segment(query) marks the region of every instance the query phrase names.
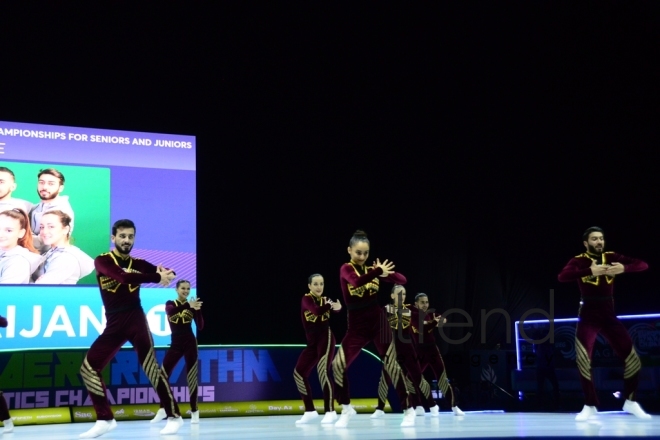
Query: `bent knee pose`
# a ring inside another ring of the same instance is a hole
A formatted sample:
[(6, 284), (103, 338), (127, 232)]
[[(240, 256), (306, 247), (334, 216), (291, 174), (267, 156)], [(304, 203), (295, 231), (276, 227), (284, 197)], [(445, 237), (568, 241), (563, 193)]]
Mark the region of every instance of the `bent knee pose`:
[[(199, 412), (197, 404), (198, 390), (198, 350), (197, 341), (192, 329), (192, 321), (196, 324), (197, 332), (204, 328), (204, 319), (201, 311), (202, 301), (198, 298), (188, 298), (191, 289), (190, 282), (185, 280), (179, 280), (176, 285), (177, 299), (166, 303), (166, 312), (171, 332), (171, 344), (164, 358), (162, 368), (168, 380), (172, 372), (182, 357), (184, 358), (186, 370), (191, 412), (191, 424), (199, 424)], [(152, 423), (165, 419), (167, 416), (163, 402), (161, 402), (161, 407), (153, 419)]]
[(172, 434), (178, 431), (183, 422), (180, 416), (178, 406), (173, 397), (167, 378), (159, 367), (156, 360), (152, 337), (140, 299), (140, 283), (159, 283), (164, 286), (168, 286), (174, 277), (173, 271), (130, 256), (135, 239), (135, 224), (128, 219), (115, 222), (112, 228), (111, 239), (115, 247), (112, 251), (99, 256), (94, 260), (98, 282), (107, 320), (106, 326), (102, 333), (94, 342), (85, 356), (80, 372), (97, 415), (97, 422), (91, 429), (80, 435), (81, 439), (97, 437), (115, 428), (116, 424), (106, 393), (106, 387), (101, 373), (104, 368), (127, 341), (132, 344), (144, 371), (165, 407), (169, 423), (161, 430), (161, 434)]
[[(395, 285), (391, 292), (392, 303), (387, 305), (385, 309), (388, 325), (392, 335), (392, 341), (389, 348), (396, 353), (394, 357), (406, 375), (408, 390), (410, 394), (411, 406), (417, 406), (416, 415), (424, 415), (424, 408), (429, 409), (433, 415), (438, 415), (439, 409), (432, 396), (430, 385), (423, 376), (417, 356), (412, 330), (412, 310), (405, 303), (406, 291), (403, 286)], [(379, 384), (379, 393), (378, 406), (371, 418), (376, 418), (383, 415), (383, 410), (388, 387), (385, 377), (381, 373), (381, 380)], [(388, 356), (388, 360), (393, 358)]]
[(402, 425), (407, 426), (414, 424), (414, 409), (410, 408), (404, 374), (395, 359), (394, 350), (389, 350), (391, 338), (384, 333), (382, 323), (385, 318), (383, 309), (378, 305), (377, 296), (381, 279), (397, 284), (405, 285), (406, 279), (402, 274), (394, 272), (394, 264), (386, 260), (382, 264), (378, 258), (373, 266), (367, 266), (366, 261), (369, 256), (370, 244), (364, 231), (357, 231), (352, 237), (349, 243), (348, 252), (351, 258), (350, 262), (343, 265), (340, 270), (340, 283), (348, 314), (348, 328), (332, 364), (338, 403), (342, 404), (342, 414), (335, 426), (346, 427), (349, 420), (356, 412), (350, 405), (350, 396), (348, 378), (348, 370), (361, 351), (369, 342), (373, 342), (386, 367), (386, 372), (397, 391), (405, 415)]
[(452, 412), (457, 416), (461, 416), (465, 415), (457, 405), (453, 388), (448, 379), (446, 369), (435, 339), (434, 330), (440, 325), (447, 321), (441, 315), (433, 313), (426, 313), (429, 309), (429, 302), (428, 297), (425, 293), (420, 293), (415, 296), (415, 305), (410, 307), (412, 314), (411, 322), (412, 332), (415, 338), (417, 355), (422, 372), (430, 367), (434, 377), (443, 396), (448, 396)]
[(636, 353), (630, 336), (626, 328), (616, 316), (614, 307), (613, 286), (616, 277), (624, 273), (644, 271), (649, 266), (643, 261), (612, 252), (605, 252), (605, 243), (603, 230), (597, 227), (590, 227), (583, 235), (583, 244), (587, 251), (571, 259), (558, 276), (559, 282), (577, 282), (581, 295), (575, 344), (576, 350), (576, 359), (585, 398), (585, 405), (581, 413), (576, 416), (576, 420), (583, 421), (597, 413), (598, 399), (592, 377), (592, 353), (598, 333), (603, 335), (619, 358), (624, 359), (624, 394), (626, 398), (623, 410), (641, 418), (651, 418), (635, 400), (635, 393), (638, 386), (641, 361)]
[(299, 424), (308, 423), (319, 416), (314, 407), (311, 387), (309, 383), (309, 377), (312, 371), (316, 366), (318, 373), (319, 381), (323, 390), (324, 409), (325, 415), (321, 423), (332, 423), (336, 421), (337, 417), (334, 407), (334, 385), (330, 377), (331, 363), (335, 353), (335, 338), (329, 326), (330, 311), (338, 312), (342, 307), (339, 301), (333, 301), (323, 296), (324, 284), (323, 277), (319, 274), (312, 274), (308, 280), (309, 292), (302, 297), (301, 304), (301, 320), (306, 333), (307, 345), (300, 355), (294, 369), (294, 378), (305, 407), (305, 413), (302, 418), (295, 422)]

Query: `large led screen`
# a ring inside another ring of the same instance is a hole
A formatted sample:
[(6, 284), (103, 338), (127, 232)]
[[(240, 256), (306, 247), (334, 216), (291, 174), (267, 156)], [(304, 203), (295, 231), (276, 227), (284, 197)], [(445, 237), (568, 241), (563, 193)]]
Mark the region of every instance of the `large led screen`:
[[(11, 326), (0, 331), (0, 349), (89, 346), (102, 329), (105, 321), (93, 264), (95, 257), (112, 249), (111, 226), (118, 219), (130, 219), (136, 224), (136, 236), (132, 256), (175, 270), (177, 278), (191, 282), (192, 296), (196, 296), (196, 241), (195, 138), (191, 136), (30, 124), (0, 121), (0, 314), (9, 318)], [(173, 285), (166, 289), (154, 283), (142, 286), (141, 296), (157, 346), (169, 343), (169, 330), (165, 320), (164, 302), (177, 297)], [(53, 263), (48, 257), (64, 238), (47, 228), (55, 221), (70, 222), (67, 253), (70, 263)], [(15, 220), (22, 212), (26, 213), (30, 226), (30, 238), (16, 231)], [(26, 258), (8, 258), (17, 253)]]

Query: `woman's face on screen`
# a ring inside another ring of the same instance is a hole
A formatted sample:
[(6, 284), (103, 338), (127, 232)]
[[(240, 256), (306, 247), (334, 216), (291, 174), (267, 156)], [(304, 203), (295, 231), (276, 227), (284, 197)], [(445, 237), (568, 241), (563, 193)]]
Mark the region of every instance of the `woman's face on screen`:
[(11, 249), (18, 244), (18, 240), (24, 236), (26, 232), (26, 229), (21, 229), (19, 220), (5, 215), (0, 215), (0, 249), (5, 250)]
[(66, 243), (68, 237), (67, 236), (69, 232), (69, 227), (64, 227), (61, 222), (60, 218), (56, 215), (47, 213), (42, 216), (40, 223), (40, 230), (39, 235), (45, 245), (56, 246)]

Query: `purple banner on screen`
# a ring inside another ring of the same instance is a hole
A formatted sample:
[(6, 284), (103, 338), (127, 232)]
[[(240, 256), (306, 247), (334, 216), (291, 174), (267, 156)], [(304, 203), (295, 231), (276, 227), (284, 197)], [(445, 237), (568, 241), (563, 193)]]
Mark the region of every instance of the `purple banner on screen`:
[(194, 136), (146, 133), (138, 132), (32, 124), (0, 121), (0, 158), (6, 160), (41, 162), (51, 162), (94, 165), (189, 170), (195, 170), (195, 155), (196, 148)]

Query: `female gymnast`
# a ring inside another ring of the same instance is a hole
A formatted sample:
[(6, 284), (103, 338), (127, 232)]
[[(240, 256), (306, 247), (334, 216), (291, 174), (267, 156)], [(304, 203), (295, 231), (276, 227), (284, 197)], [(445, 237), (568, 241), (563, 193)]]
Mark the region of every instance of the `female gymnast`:
[(57, 209), (43, 214), (40, 220), (40, 227), (39, 236), (44, 245), (51, 247), (42, 257), (42, 263), (33, 276), (35, 284), (75, 284), (82, 278), (90, 274), (94, 269), (94, 260), (77, 247), (70, 244), (71, 218), (68, 214)]
[(33, 246), (33, 240), (28, 217), (24, 211), (18, 208), (0, 212), (0, 284), (29, 284), (31, 276), (37, 269), (41, 261), (41, 257)]
[(330, 310), (337, 312), (342, 308), (340, 301), (333, 301), (323, 296), (324, 280), (320, 274), (312, 274), (308, 280), (308, 287), (310, 291), (302, 297), (301, 306), (301, 320), (306, 333), (307, 346), (300, 355), (294, 370), (294, 377), (300, 394), (305, 406), (305, 412), (302, 418), (296, 421), (297, 424), (305, 424), (317, 418), (318, 414), (314, 407), (311, 388), (308, 379), (312, 370), (316, 365), (320, 384), (323, 390), (324, 406), (325, 414), (321, 424), (334, 423), (338, 417), (334, 409), (333, 392), (333, 384), (330, 379), (331, 361), (335, 353), (335, 338), (329, 326)]
[(351, 406), (347, 370), (364, 347), (372, 340), (384, 363), (387, 375), (397, 391), (405, 415), (401, 426), (415, 426), (415, 412), (409, 403), (404, 374), (396, 361), (396, 356), (393, 349), (389, 349), (391, 337), (385, 333), (382, 323), (385, 318), (383, 309), (379, 305), (377, 299), (380, 278), (389, 282), (402, 285), (406, 283), (406, 279), (402, 274), (394, 272), (394, 264), (386, 259), (382, 264), (378, 258), (372, 266), (366, 265), (370, 249), (370, 244), (365, 232), (358, 230), (351, 237), (347, 251), (351, 258), (350, 262), (343, 265), (340, 270), (340, 282), (348, 314), (348, 329), (332, 364), (337, 393), (337, 400), (342, 406), (342, 412), (339, 420), (335, 423), (335, 427), (346, 427), (350, 418), (357, 413)]
[[(191, 413), (191, 424), (199, 424), (199, 412), (197, 404), (198, 388), (198, 350), (196, 338), (192, 331), (192, 321), (194, 320), (198, 332), (204, 328), (204, 319), (201, 311), (202, 303), (198, 298), (188, 298), (191, 289), (190, 282), (185, 280), (179, 280), (176, 285), (177, 299), (166, 302), (166, 312), (171, 331), (171, 345), (164, 358), (162, 368), (168, 378), (179, 361), (183, 357), (185, 361), (190, 399)], [(150, 422), (154, 423), (167, 418), (165, 410), (162, 406)]]

